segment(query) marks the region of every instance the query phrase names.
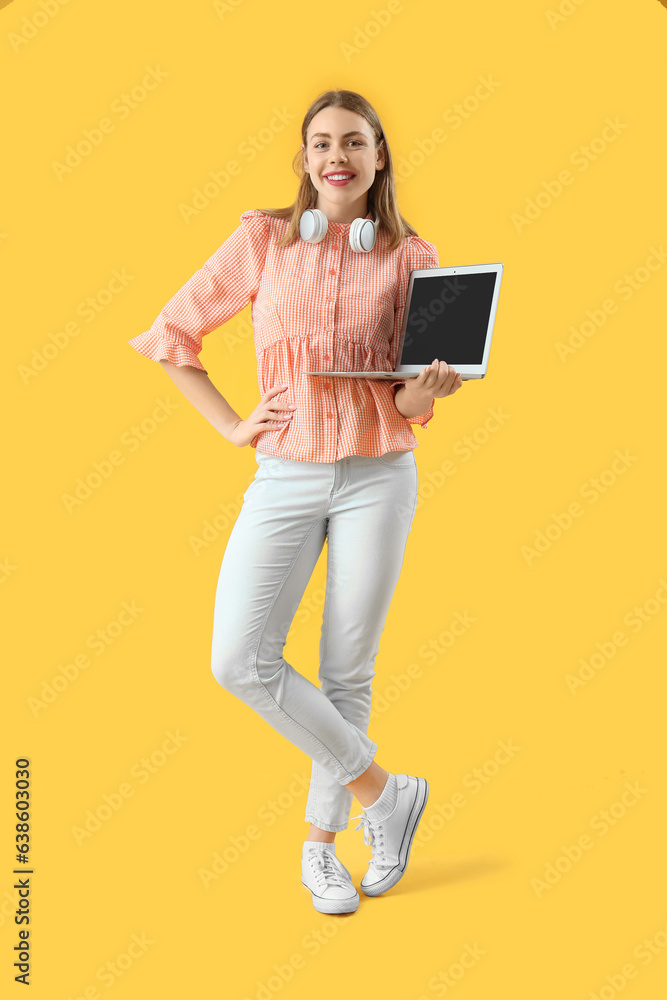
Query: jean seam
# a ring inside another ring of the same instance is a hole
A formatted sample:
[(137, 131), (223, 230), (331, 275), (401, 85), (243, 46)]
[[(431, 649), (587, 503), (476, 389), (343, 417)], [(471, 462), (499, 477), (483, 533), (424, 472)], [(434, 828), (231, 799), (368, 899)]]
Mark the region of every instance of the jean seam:
[[(331, 548), (329, 542), (329, 538), (327, 538), (327, 579), (325, 587), (325, 598), (323, 612), (323, 621), (321, 641), (322, 647), (322, 651), (320, 655), (320, 672), (327, 655), (328, 649), (329, 619), (329, 603), (327, 599), (327, 593), (329, 581), (330, 568), (330, 563), (333, 561)], [(320, 674), (320, 686), (323, 679)]]
[(419, 497), (419, 478), (417, 470), (415, 466), (415, 476), (416, 482), (415, 495), (411, 519), (410, 524), (410, 531), (412, 530), (412, 526), (416, 512), (417, 505)]
[(332, 761), (343, 770), (348, 781), (355, 780), (341, 762), (316, 734), (307, 729), (286, 713), (282, 707), (275, 700), (259, 676), (257, 665), (257, 655), (260, 642), (264, 633), (266, 622), (273, 608), (293, 566), (311, 534), (317, 526), (317, 522), (313, 521), (301, 544), (296, 552), (279, 585), (261, 623), (255, 645), (251, 652), (251, 667), (254, 679), (264, 693), (268, 701), (274, 705), (282, 715), (303, 732), (307, 734), (321, 746)]
[(348, 828), (349, 822), (344, 825), (331, 824), (327, 824), (317, 819), (313, 813), (306, 813), (305, 822), (313, 823), (316, 826), (328, 832), (342, 832)]
[[(325, 599), (323, 613), (323, 621), (321, 641), (320, 664), (319, 672), (320, 688), (322, 688), (322, 682), (321, 669), (322, 665), (326, 659), (328, 634), (328, 625), (329, 613), (328, 602), (326, 598), (326, 586), (325, 589)], [(320, 785), (319, 780), (319, 768), (314, 761), (313, 774), (314, 780), (311, 780), (312, 801), (317, 803)], [(331, 549), (327, 540), (327, 585), (328, 585), (330, 561), (331, 559)], [(313, 819), (309, 822), (315, 822)]]

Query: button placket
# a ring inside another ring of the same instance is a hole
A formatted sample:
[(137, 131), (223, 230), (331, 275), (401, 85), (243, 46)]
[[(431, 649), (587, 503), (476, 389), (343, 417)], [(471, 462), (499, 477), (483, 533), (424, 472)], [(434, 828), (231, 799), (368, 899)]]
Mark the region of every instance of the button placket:
[(327, 352), (324, 356), (324, 360), (331, 360), (333, 353), (334, 318), (336, 302), (336, 286), (335, 275), (340, 271), (341, 243), (338, 237), (334, 236), (331, 242), (331, 255), (330, 262), (332, 266), (329, 269), (330, 280), (327, 291), (327, 309), (326, 313), (327, 319), (325, 347)]
[[(337, 284), (336, 279), (340, 269), (340, 262), (342, 250), (342, 242), (337, 235), (332, 234), (328, 287), (327, 291), (326, 322), (325, 334), (323, 344), (323, 370), (333, 370), (334, 344), (334, 319), (337, 295)], [(328, 405), (325, 412), (327, 445), (330, 461), (334, 461), (337, 453), (337, 443), (338, 435), (335, 406), (335, 396), (327, 398)], [(333, 393), (333, 387), (331, 382), (326, 382), (323, 387), (325, 391)]]

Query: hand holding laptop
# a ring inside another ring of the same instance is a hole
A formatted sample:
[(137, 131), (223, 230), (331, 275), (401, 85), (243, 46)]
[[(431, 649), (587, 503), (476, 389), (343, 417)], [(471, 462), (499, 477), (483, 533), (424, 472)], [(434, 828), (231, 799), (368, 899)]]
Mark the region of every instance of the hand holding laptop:
[(461, 387), (463, 379), (461, 373), (457, 372), (454, 367), (436, 358), (431, 364), (423, 368), (417, 377), (406, 381), (405, 388), (409, 388), (411, 392), (423, 391), (424, 395), (429, 397), (429, 401), (432, 397), (441, 398), (452, 394)]

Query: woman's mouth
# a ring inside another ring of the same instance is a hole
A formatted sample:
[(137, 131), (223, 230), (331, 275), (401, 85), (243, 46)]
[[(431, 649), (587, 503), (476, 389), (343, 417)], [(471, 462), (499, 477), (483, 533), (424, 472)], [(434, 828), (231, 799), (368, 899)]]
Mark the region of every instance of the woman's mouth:
[(347, 172), (341, 172), (328, 175), (325, 175), (325, 180), (334, 186), (343, 186), (351, 181), (355, 175)]

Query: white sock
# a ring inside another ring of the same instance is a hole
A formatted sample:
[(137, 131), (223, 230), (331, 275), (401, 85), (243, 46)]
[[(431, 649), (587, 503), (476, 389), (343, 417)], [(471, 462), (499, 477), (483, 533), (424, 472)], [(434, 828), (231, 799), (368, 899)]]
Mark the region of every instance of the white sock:
[(302, 854), (305, 856), (306, 852), (313, 847), (320, 850), (326, 848), (330, 850), (335, 854), (336, 853), (335, 842), (326, 842), (305, 840), (303, 846)]
[(371, 820), (376, 821), (381, 821), (387, 818), (393, 811), (396, 805), (398, 796), (398, 788), (395, 774), (390, 773), (380, 797), (374, 803), (369, 806), (364, 807), (366, 812)]

